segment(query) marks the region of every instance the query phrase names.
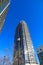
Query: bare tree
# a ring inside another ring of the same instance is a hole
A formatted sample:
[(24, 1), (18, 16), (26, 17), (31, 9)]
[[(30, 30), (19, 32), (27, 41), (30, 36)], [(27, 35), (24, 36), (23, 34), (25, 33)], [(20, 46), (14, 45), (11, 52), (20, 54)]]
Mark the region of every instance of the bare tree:
[(1, 57), (0, 60), (0, 65), (11, 65), (12, 64), (10, 55), (8, 51), (10, 50), (7, 48), (5, 50), (5, 56)]

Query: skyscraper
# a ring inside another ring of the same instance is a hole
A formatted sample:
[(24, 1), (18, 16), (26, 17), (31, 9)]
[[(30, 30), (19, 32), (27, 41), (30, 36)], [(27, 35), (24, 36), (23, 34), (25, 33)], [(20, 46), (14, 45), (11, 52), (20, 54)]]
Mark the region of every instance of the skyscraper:
[(37, 51), (38, 56), (40, 64), (41, 65), (43, 65), (43, 45), (40, 46), (36, 49)]
[(27, 23), (26, 25), (25, 21), (22, 20), (18, 25), (16, 29), (15, 38), (15, 43), (14, 47), (15, 45), (14, 52), (13, 61), (13, 65), (38, 65), (35, 57), (34, 50), (30, 36), (30, 34), (28, 30)]
[(10, 2), (9, 0), (0, 0), (0, 32), (2, 28), (4, 23), (7, 12)]

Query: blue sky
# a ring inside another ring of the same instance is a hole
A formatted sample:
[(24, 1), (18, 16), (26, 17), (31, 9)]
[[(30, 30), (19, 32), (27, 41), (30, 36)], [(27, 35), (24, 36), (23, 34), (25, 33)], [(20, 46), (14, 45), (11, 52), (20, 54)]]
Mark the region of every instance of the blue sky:
[(14, 38), (16, 29), (17, 26), (20, 21), (21, 20), (25, 20), (28, 25), (28, 28), (30, 32), (30, 37), (31, 35), (32, 41), (35, 49), (36, 51), (36, 48), (42, 44), (43, 44), (43, 0), (11, 0), (10, 5), (6, 18), (2, 31), (1, 33), (0, 31), (0, 56), (2, 56), (6, 54), (4, 52), (6, 51), (3, 49), (8, 48), (9, 50), (10, 57), (12, 54), (11, 46), (12, 46), (14, 42)]

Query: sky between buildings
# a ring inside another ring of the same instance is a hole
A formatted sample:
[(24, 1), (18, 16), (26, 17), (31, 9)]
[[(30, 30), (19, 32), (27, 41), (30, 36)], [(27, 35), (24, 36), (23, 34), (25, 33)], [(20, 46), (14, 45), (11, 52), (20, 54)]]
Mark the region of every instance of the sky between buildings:
[(14, 39), (16, 28), (18, 24), (21, 20), (25, 20), (28, 26), (29, 32), (30, 30), (30, 35), (34, 46), (35, 52), (36, 50), (36, 48), (42, 44), (43, 44), (43, 0), (11, 0), (10, 3), (10, 5), (6, 18), (2, 31), (0, 33), (0, 57), (4, 55), (5, 55), (5, 49), (8, 48), (9, 50), (10, 57), (12, 54), (12, 49), (11, 49), (14, 42)]

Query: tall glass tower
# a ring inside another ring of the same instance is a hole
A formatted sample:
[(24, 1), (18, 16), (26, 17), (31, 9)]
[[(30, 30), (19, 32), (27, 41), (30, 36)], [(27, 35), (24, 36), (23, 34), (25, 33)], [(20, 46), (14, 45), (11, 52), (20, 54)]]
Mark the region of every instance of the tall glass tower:
[(0, 0), (0, 31), (1, 31), (4, 23), (7, 12), (10, 2), (9, 0)]
[(14, 52), (13, 61), (13, 65), (37, 65), (36, 58), (35, 57), (34, 50), (30, 36), (30, 34), (28, 30), (27, 23), (26, 25), (25, 21), (22, 20), (18, 25), (16, 29), (15, 39)]

